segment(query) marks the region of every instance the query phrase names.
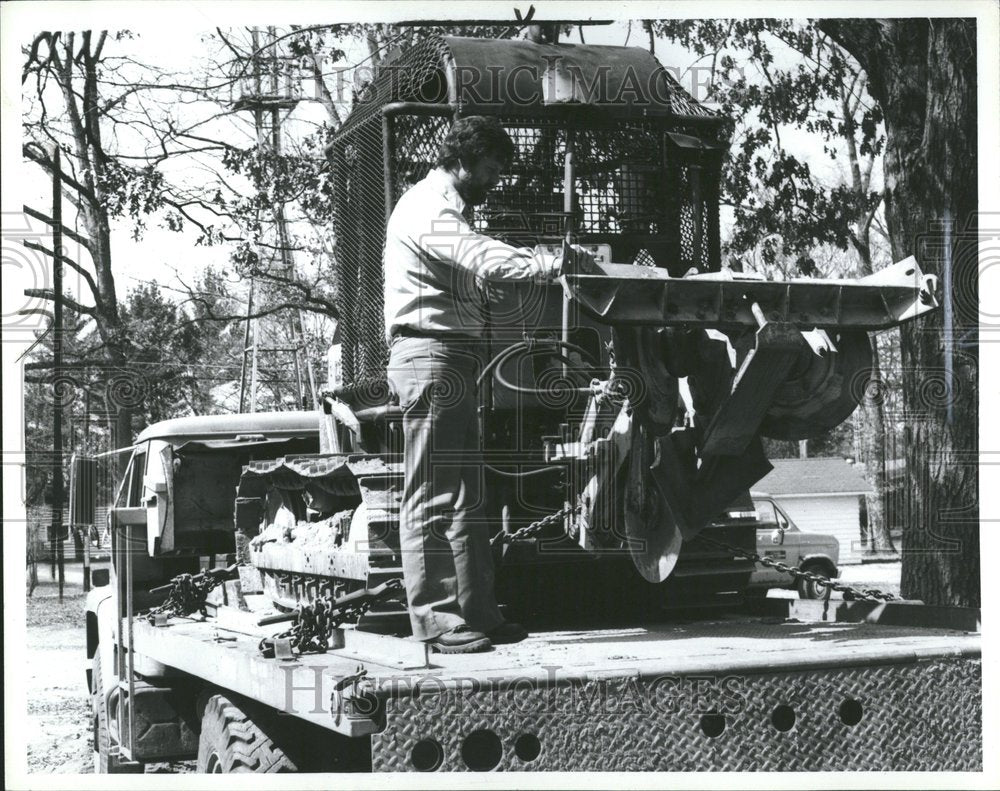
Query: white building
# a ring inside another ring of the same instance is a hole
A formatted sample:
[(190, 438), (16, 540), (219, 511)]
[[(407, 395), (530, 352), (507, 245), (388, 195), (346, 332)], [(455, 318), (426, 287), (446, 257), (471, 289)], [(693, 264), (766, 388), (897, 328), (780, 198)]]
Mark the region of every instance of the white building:
[(775, 469), (753, 486), (754, 491), (771, 495), (782, 507), (801, 530), (832, 535), (840, 541), (840, 565), (860, 564), (862, 552), (860, 510), (862, 497), (873, 491), (859, 468), (840, 458), (811, 458), (807, 459), (771, 459)]

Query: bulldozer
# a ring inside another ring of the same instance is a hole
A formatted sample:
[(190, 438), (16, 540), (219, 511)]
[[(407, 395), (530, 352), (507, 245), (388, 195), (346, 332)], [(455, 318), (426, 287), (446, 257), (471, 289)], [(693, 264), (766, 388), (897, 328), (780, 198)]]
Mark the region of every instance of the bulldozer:
[(770, 470), (761, 437), (797, 440), (817, 436), (847, 420), (867, 390), (873, 353), (869, 335), (915, 319), (936, 307), (934, 277), (923, 275), (912, 257), (861, 280), (770, 280), (721, 267), (719, 196), (729, 120), (693, 98), (650, 53), (637, 48), (432, 36), (381, 65), (328, 148), (335, 209), (334, 256), (341, 342), (340, 381), (323, 394), (319, 453), (250, 462), (240, 480), (235, 514), (236, 540), (245, 589), (262, 591), (279, 606), (293, 610), (320, 595), (335, 597), (401, 577), (397, 523), (402, 482), (401, 414), (386, 385), (382, 251), (386, 224), (399, 195), (427, 175), (452, 121), (466, 115), (496, 115), (515, 143), (517, 153), (499, 186), (467, 216), (474, 229), (517, 246), (537, 246), (562, 254), (562, 271), (556, 283), (483, 283), (481, 297), (488, 313), (487, 354), (478, 389), (484, 482), (483, 517), (494, 535), (500, 596), (511, 607), (527, 611), (560, 592), (573, 610), (586, 588), (614, 606), (618, 597), (640, 591), (645, 604), (694, 606), (741, 597), (750, 578), (755, 535), (748, 489)]

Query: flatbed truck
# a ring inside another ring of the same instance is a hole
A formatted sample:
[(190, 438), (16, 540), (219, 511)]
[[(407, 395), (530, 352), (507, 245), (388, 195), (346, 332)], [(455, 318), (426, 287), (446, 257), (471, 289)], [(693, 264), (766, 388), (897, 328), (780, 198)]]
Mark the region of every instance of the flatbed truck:
[[(196, 758), (201, 772), (532, 770), (978, 770), (982, 765), (979, 613), (896, 601), (862, 592), (859, 600), (743, 602), (755, 557), (755, 524), (711, 522), (769, 471), (761, 437), (800, 441), (838, 426), (856, 408), (872, 373), (871, 334), (911, 321), (936, 308), (936, 282), (911, 257), (861, 280), (766, 279), (722, 268), (718, 209), (728, 119), (698, 102), (645, 49), (561, 44), (554, 28), (547, 37), (508, 41), (427, 35), (383, 64), (329, 144), (341, 376), (314, 403), (315, 412), (184, 418), (150, 427), (137, 438), (112, 511), (113, 574), (87, 601), (87, 658), (98, 770), (130, 773), (158, 761)], [(474, 230), (519, 246), (540, 245), (562, 256), (559, 282), (489, 283), (474, 286), (488, 318), (478, 396), (486, 520), (493, 529), (501, 601), (523, 614), (532, 636), (482, 655), (438, 656), (408, 636), (404, 608), (374, 594), (400, 588), (401, 411), (386, 387), (382, 254), (387, 220), (401, 194), (428, 174), (453, 121), (471, 114), (498, 117), (516, 151), (500, 185), (466, 217)]]

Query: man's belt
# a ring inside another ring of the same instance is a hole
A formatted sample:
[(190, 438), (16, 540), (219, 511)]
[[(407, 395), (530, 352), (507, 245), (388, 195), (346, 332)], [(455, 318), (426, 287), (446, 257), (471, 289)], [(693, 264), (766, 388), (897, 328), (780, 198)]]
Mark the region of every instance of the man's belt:
[(481, 340), (480, 338), (459, 332), (446, 330), (427, 330), (415, 328), (407, 326), (397, 326), (392, 329), (391, 340), (398, 338), (412, 338), (433, 339), (449, 341), (477, 341)]

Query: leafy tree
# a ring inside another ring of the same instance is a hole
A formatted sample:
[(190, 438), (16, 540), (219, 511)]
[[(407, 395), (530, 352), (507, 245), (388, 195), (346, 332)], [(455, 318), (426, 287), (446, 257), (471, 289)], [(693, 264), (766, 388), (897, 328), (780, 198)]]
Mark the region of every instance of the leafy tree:
[(209, 413), (220, 410), (212, 393), (217, 386), (238, 381), (240, 367), (239, 346), (242, 342), (236, 322), (213, 321), (207, 317), (206, 304), (217, 305), (229, 300), (224, 281), (210, 268), (196, 285), (203, 301), (194, 303), (190, 315), (181, 305), (165, 297), (158, 284), (151, 282), (140, 285), (128, 294), (122, 315), (134, 349), (130, 366), (137, 371), (137, 387), (142, 391), (136, 409), (139, 422), (143, 425), (179, 416)]
[(915, 508), (904, 536), (907, 550), (902, 569), (902, 594), (934, 603), (979, 606), (980, 596), (978, 485), (978, 262), (976, 26), (971, 19), (822, 20), (817, 26), (851, 54), (868, 74), (868, 88), (883, 113), (885, 129), (885, 215), (894, 259), (915, 255), (924, 272), (941, 277), (944, 306), (918, 325), (905, 325), (900, 332), (906, 435), (906, 470)]
[[(869, 232), (881, 199), (871, 182), (873, 167), (883, 145), (880, 111), (867, 94), (865, 80), (856, 63), (812, 23), (769, 19), (738, 20), (648, 20), (652, 32), (682, 44), (710, 63), (712, 77), (707, 98), (717, 103), (734, 124), (731, 152), (724, 171), (724, 194), (735, 215), (734, 233), (727, 246), (737, 256), (755, 248), (765, 238), (774, 240), (763, 249), (766, 260), (782, 253), (797, 255), (802, 274), (813, 274), (809, 253), (819, 243), (831, 243), (842, 249), (852, 248), (871, 267)], [(791, 147), (788, 139), (794, 129), (818, 135), (831, 159), (837, 159), (842, 146), (848, 155), (851, 171), (846, 183), (828, 184), (815, 175), (809, 161)]]
[[(723, 173), (723, 201), (733, 209), (734, 227), (726, 248), (738, 268), (779, 269), (781, 276), (866, 276), (889, 261), (881, 220), (882, 198), (877, 169), (885, 146), (881, 108), (869, 93), (867, 75), (855, 60), (814, 22), (771, 19), (649, 21), (650, 31), (683, 44), (712, 65), (709, 95), (734, 122), (731, 154)], [(893, 548), (883, 514), (887, 485), (883, 462), (886, 451), (886, 421), (882, 395), (885, 391), (881, 361), (885, 341), (875, 338), (871, 382), (851, 423), (856, 430), (858, 448), (874, 493), (868, 500), (868, 522), (873, 534), (872, 549)], [(841, 165), (842, 177), (836, 181), (818, 176), (817, 167), (788, 141), (804, 133), (816, 140), (830, 160)], [(817, 247), (851, 252), (853, 264), (842, 254), (824, 268), (817, 260)]]

